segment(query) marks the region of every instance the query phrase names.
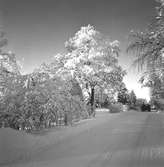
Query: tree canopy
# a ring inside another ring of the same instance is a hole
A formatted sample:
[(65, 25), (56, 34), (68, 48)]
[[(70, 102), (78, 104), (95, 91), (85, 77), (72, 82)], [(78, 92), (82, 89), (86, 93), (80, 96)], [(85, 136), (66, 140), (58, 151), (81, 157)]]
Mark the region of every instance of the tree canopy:
[(65, 56), (64, 70), (71, 73), (72, 77), (78, 81), (82, 87), (84, 91), (88, 92), (91, 106), (95, 105), (94, 104), (94, 95), (96, 87), (102, 87), (105, 89), (110, 88), (110, 89), (119, 87), (122, 82), (125, 72), (118, 64), (118, 58), (120, 49), (119, 48), (119, 41), (114, 41), (112, 42), (92, 26), (88, 25), (89, 26), (83, 27), (71, 38), (64, 44), (68, 52)]
[(145, 86), (151, 87), (152, 96), (154, 96), (156, 93), (163, 90), (162, 86), (164, 82), (164, 48), (164, 1), (162, 0), (158, 0), (156, 1), (160, 4), (156, 8), (157, 13), (156, 15), (145, 31), (146, 32), (132, 32), (130, 36), (130, 43), (127, 49), (127, 52), (132, 51), (136, 54), (136, 59), (133, 64), (138, 66), (138, 69), (144, 71), (142, 76), (140, 80), (144, 87)]

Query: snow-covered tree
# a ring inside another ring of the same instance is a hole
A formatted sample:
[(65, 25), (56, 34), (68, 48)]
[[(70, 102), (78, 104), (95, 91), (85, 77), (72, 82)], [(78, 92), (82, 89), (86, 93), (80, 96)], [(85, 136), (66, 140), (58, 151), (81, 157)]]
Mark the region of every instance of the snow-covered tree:
[(119, 88), (122, 83), (123, 78), (126, 73), (122, 69), (118, 64), (119, 48), (119, 41), (114, 41), (112, 42), (107, 38), (99, 32), (92, 26), (88, 25), (89, 26), (83, 27), (71, 38), (66, 42), (65, 41), (65, 45), (67, 52), (63, 54), (59, 54), (55, 55), (53, 61), (48, 64), (43, 63), (38, 70), (43, 71), (47, 73), (51, 76), (57, 76), (61, 78), (66, 81), (73, 80), (79, 83), (83, 91), (83, 95), (87, 95), (89, 98), (89, 102), (91, 106), (92, 110), (91, 112), (93, 113), (94, 105), (94, 97), (95, 91), (99, 86), (110, 93), (112, 89), (115, 94)]
[[(136, 32), (138, 33), (132, 32), (131, 35), (131, 39), (130, 44), (128, 48), (128, 51), (134, 51), (136, 56), (137, 56), (136, 60), (134, 61), (134, 65), (137, 65), (142, 71), (146, 71), (143, 73), (143, 77), (141, 77), (140, 81), (144, 86), (148, 86), (155, 90), (156, 91), (152, 90), (152, 92), (156, 92), (158, 89), (163, 91), (162, 84), (163, 86), (164, 80), (164, 30), (164, 1), (162, 0), (157, 0), (160, 6), (156, 7), (157, 13), (156, 17), (153, 20), (145, 31), (146, 32)], [(158, 84), (162, 83), (161, 84), (161, 85)]]
[(112, 42), (95, 29), (93, 26), (89, 25), (85, 27), (81, 27), (81, 28), (76, 34), (65, 43), (65, 47), (67, 48), (68, 53), (65, 55), (64, 60), (64, 66), (63, 70), (67, 72), (71, 73), (72, 77), (77, 79), (77, 80), (80, 84), (84, 91), (84, 89), (88, 92), (89, 96), (89, 102), (91, 106), (92, 110), (92, 114), (94, 111), (94, 96), (96, 87), (100, 86), (104, 86), (105, 88), (110, 87), (115, 87), (121, 83), (124, 75), (126, 74), (118, 64), (119, 47), (119, 43), (118, 41), (114, 41)]
[(15, 55), (11, 53), (5, 53), (0, 55), (0, 64), (1, 62), (0, 71), (0, 94), (1, 92), (0, 99), (0, 110), (5, 113), (9, 113), (16, 114), (20, 113), (20, 111), (19, 109), (22, 104), (24, 97), (25, 90), (23, 86), (24, 86), (24, 83), (22, 79), (22, 75), (20, 74), (19, 67), (18, 63), (17, 63)]

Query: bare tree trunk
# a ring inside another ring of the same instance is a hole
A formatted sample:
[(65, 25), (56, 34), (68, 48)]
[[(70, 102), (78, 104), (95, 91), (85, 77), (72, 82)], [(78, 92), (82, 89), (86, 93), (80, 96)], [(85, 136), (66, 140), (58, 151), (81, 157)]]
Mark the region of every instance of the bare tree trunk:
[(103, 97), (103, 91), (104, 90), (100, 89), (100, 106), (102, 109)]
[(93, 86), (91, 89), (91, 96), (90, 100), (91, 108), (91, 115), (92, 113), (94, 117), (95, 116), (95, 112), (94, 108), (95, 98), (94, 99), (95, 90)]
[(68, 114), (67, 110), (64, 114), (64, 125), (67, 126), (68, 126)]

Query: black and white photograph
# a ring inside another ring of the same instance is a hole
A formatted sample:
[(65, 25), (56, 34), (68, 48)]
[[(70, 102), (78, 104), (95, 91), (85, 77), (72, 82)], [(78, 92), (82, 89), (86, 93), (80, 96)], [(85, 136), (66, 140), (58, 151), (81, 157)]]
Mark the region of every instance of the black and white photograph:
[(0, 0), (0, 167), (164, 167), (164, 0)]

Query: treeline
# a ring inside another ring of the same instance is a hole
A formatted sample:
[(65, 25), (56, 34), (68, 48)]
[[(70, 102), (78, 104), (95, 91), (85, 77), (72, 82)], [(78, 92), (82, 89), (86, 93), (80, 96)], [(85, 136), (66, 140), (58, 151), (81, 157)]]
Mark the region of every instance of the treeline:
[[(123, 82), (123, 78), (126, 73), (118, 64), (119, 48), (119, 42), (117, 41), (112, 42), (92, 26), (89, 25), (81, 28), (77, 33), (65, 43), (66, 53), (61, 54), (57, 54), (49, 64), (44, 63), (29, 74), (23, 75), (17, 62), (16, 57), (13, 53), (5, 52), (1, 49), (0, 58), (0, 94), (1, 92), (0, 101), (0, 127), (8, 126), (16, 129), (31, 130), (38, 130), (40, 129), (58, 125), (67, 125), (71, 124), (75, 121), (89, 117), (95, 116), (95, 95), (100, 91), (109, 95), (109, 99), (112, 101), (124, 83)], [(1, 35), (1, 48), (6, 44), (6, 41), (3, 35)]]

